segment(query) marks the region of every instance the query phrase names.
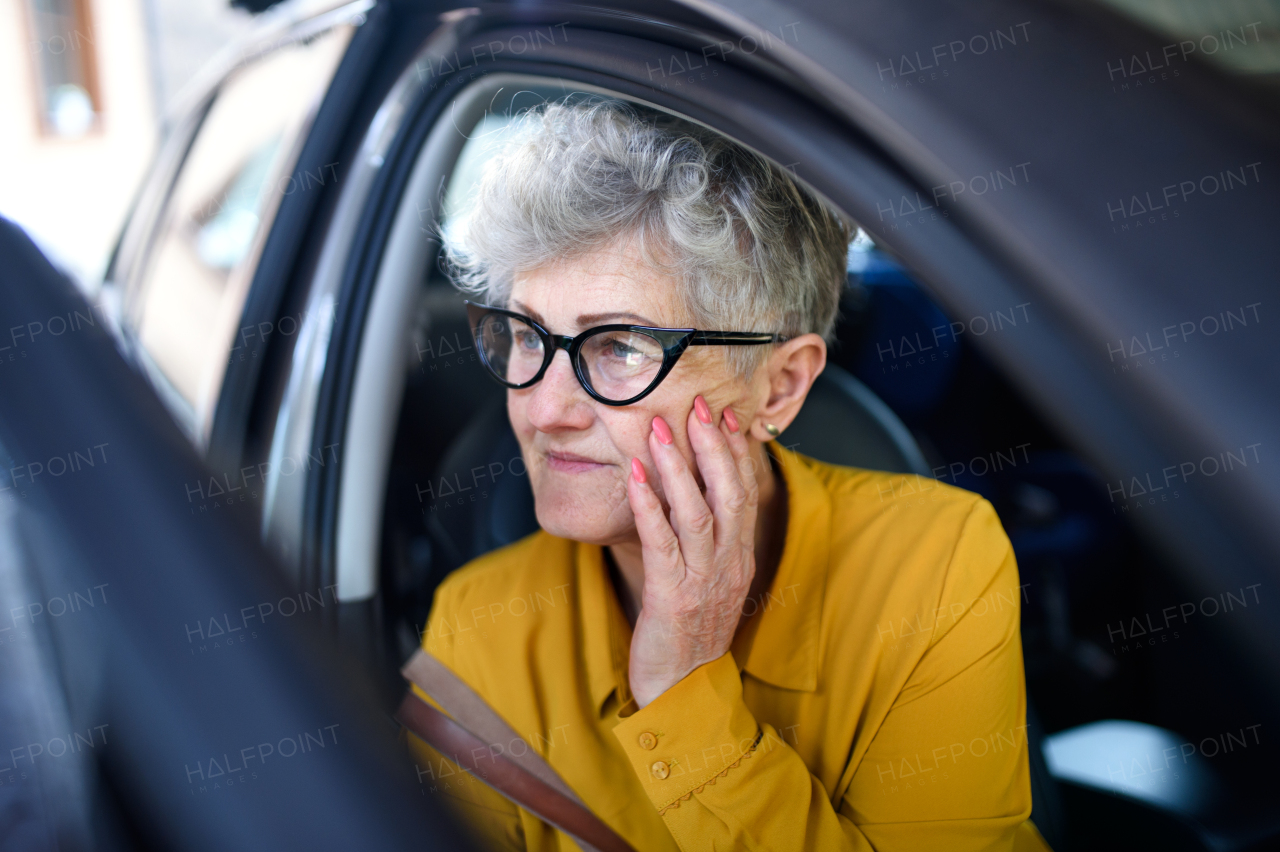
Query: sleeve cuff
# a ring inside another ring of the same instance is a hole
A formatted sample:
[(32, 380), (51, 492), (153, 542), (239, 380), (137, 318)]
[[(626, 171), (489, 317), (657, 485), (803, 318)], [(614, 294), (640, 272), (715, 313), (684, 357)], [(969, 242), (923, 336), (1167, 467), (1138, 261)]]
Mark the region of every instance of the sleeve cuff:
[(759, 738), (760, 727), (742, 699), (741, 676), (732, 654), (727, 653), (716, 660), (699, 667), (648, 705), (623, 720), (613, 730), (652, 802), (659, 810), (663, 810), (731, 771), (735, 771), (754, 750)]

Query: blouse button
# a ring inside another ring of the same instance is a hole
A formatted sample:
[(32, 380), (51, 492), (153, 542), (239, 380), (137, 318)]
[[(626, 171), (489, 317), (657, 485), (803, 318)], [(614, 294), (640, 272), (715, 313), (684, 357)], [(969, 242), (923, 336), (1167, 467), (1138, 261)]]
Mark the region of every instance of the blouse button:
[(651, 750), (655, 748), (657, 744), (657, 738), (653, 733), (646, 731), (640, 734), (638, 738), (638, 743), (642, 749)]
[(670, 775), (668, 764), (662, 761), (658, 761), (651, 765), (651, 771), (655, 778), (659, 780), (664, 780)]

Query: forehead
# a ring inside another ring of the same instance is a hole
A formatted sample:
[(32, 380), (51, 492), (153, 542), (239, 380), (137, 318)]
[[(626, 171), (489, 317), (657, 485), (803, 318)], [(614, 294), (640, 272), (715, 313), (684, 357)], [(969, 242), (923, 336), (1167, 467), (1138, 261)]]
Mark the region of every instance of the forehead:
[(515, 274), (510, 297), (512, 310), (525, 311), (559, 334), (608, 323), (628, 323), (672, 327), (688, 325), (688, 317), (678, 297), (677, 282), (671, 275), (648, 264), (635, 249), (628, 247), (612, 247)]

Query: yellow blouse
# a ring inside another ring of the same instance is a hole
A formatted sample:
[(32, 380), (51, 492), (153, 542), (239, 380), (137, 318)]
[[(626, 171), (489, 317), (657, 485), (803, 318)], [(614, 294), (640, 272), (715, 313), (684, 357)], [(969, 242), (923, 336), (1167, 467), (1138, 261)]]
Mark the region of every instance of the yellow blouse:
[[(631, 630), (604, 568), (601, 548), (539, 533), (476, 560), (447, 578), (436, 594), (423, 645), (483, 696), (560, 774), (594, 812), (639, 850), (1047, 850), (1029, 819), (1031, 804), (1019, 616), (1022, 593), (1012, 549), (992, 506), (979, 496), (926, 478), (830, 466), (770, 444), (785, 480), (789, 507), (784, 552), (771, 588), (761, 600), (746, 600), (747, 620), (727, 654), (701, 667), (641, 710), (632, 699), (627, 676)], [(492, 848), (577, 851), (574, 841), (515, 806), (418, 740), (410, 738), (423, 794), (449, 806)]]

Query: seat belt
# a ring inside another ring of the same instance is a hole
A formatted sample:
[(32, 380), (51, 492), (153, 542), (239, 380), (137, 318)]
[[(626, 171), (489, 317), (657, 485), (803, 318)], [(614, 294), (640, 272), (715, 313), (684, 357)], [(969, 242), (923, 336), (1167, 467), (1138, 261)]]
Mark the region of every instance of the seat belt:
[[(438, 703), (446, 714), (422, 700), (410, 688), (400, 706), (395, 718), (412, 733), (509, 800), (572, 837), (585, 852), (636, 852), (629, 844), (594, 814), (538, 753), (472, 689), (436, 658), (419, 648), (401, 670), (402, 675)], [(483, 769), (478, 764), (474, 752), (482, 752), (491, 758)], [(505, 751), (495, 756), (489, 744), (502, 744)], [(513, 747), (518, 742), (524, 745), (523, 753), (518, 755)]]

